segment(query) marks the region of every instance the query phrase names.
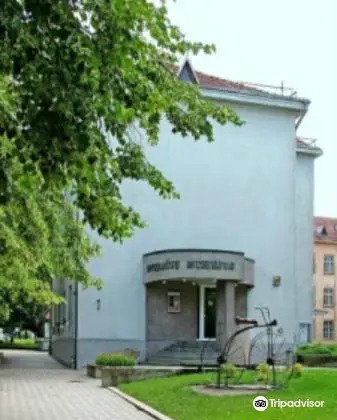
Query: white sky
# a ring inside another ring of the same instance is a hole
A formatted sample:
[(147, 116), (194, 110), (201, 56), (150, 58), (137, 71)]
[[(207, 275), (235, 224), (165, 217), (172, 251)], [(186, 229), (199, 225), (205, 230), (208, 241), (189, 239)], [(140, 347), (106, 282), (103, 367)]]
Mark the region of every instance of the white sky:
[(216, 55), (193, 57), (192, 62), (196, 69), (221, 77), (236, 80), (275, 85), (280, 85), (283, 80), (286, 86), (296, 89), (299, 96), (306, 97), (313, 102), (299, 130), (299, 135), (318, 139), (317, 143), (324, 151), (324, 155), (315, 161), (315, 215), (337, 217), (337, 126), (336, 122), (337, 74), (337, 56), (336, 51), (337, 29), (336, 19), (337, 13), (337, 0), (253, 0), (178, 0), (174, 3), (168, 0), (168, 6), (172, 22), (178, 25), (190, 40), (216, 44), (217, 50)]

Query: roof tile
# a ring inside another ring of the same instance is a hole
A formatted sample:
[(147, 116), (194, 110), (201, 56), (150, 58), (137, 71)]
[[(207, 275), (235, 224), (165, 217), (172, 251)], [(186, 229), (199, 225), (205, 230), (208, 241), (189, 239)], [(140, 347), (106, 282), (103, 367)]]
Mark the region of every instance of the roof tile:
[[(313, 233), (315, 238), (320, 239), (325, 239), (336, 240), (337, 242), (337, 218), (323, 217), (314, 217), (313, 226)], [(327, 234), (327, 235), (322, 234), (322, 230), (324, 226)]]

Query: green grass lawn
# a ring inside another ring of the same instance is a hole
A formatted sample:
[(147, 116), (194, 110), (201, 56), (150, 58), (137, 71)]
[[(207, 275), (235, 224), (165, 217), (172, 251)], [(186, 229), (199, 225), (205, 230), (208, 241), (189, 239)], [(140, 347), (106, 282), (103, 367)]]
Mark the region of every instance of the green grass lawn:
[(286, 419), (307, 420), (313, 419), (318, 420), (337, 420), (337, 370), (306, 369), (302, 377), (290, 380), (287, 390), (277, 391), (261, 394), (269, 399), (273, 398), (285, 401), (297, 400), (326, 401), (323, 408), (269, 408), (262, 413), (254, 410), (252, 403), (255, 396), (208, 396), (195, 393), (189, 385), (215, 382), (215, 373), (183, 375), (166, 378), (157, 378), (120, 385), (121, 390), (176, 420), (222, 420), (227, 419), (236, 420), (265, 419), (282, 420)]
[(39, 346), (37, 342), (33, 339), (32, 339), (15, 338), (13, 343), (9, 342), (0, 342), (0, 349), (20, 349), (25, 350), (23, 349), (31, 350), (29, 349), (34, 350), (38, 349)]

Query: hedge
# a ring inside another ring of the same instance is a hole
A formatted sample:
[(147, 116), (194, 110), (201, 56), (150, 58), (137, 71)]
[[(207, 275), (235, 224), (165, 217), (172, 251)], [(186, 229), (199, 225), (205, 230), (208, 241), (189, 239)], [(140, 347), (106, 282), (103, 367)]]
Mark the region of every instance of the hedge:
[(102, 353), (96, 357), (96, 365), (103, 366), (134, 366), (136, 363), (136, 359), (134, 356), (122, 353)]
[(333, 355), (337, 355), (337, 344), (332, 344), (314, 343), (310, 343), (299, 347), (297, 350), (297, 354), (303, 355), (306, 354), (319, 355), (317, 354)]
[(297, 362), (304, 364), (304, 365), (309, 367), (322, 366), (328, 364), (335, 364), (337, 368), (337, 355), (321, 354), (297, 354)]

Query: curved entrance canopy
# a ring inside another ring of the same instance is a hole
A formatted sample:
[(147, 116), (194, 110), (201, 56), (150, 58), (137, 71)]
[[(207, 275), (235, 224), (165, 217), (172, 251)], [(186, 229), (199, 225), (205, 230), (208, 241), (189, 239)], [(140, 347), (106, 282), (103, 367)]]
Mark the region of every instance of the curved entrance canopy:
[(245, 257), (244, 253), (235, 251), (223, 250), (191, 249), (169, 249), (151, 252), (143, 255), (143, 276), (145, 284), (160, 281), (180, 280), (183, 279), (196, 281), (201, 280), (225, 280), (236, 281), (249, 286), (254, 286), (254, 260)]

